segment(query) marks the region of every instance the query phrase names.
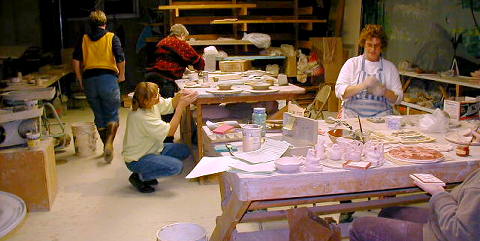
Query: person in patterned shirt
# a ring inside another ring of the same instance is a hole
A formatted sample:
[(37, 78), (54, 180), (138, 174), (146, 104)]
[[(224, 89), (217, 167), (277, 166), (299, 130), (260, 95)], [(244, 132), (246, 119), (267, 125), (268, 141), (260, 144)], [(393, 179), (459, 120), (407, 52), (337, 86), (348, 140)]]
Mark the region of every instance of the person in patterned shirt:
[[(205, 65), (205, 61), (186, 40), (186, 37), (190, 34), (183, 24), (175, 24), (171, 27), (169, 36), (168, 36), (157, 43), (155, 53), (156, 61), (153, 67), (147, 69), (147, 73), (145, 76), (145, 81), (156, 83), (160, 87), (161, 95), (165, 98), (171, 98), (179, 89), (175, 82), (176, 79), (181, 79), (183, 74), (188, 66), (191, 65), (197, 70), (203, 70)], [(173, 116), (173, 114), (162, 116), (163, 121), (169, 122)], [(169, 137), (164, 142), (173, 142), (173, 138)]]

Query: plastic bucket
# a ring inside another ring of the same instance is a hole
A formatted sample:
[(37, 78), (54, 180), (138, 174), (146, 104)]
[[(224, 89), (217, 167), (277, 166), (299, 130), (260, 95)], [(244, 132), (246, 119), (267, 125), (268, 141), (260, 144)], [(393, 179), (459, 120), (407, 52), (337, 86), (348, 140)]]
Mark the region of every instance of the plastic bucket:
[(71, 125), (74, 142), (75, 151), (76, 155), (81, 156), (87, 156), (95, 154), (97, 137), (96, 136), (96, 128), (94, 122), (78, 122)]
[(168, 225), (163, 227), (158, 231), (156, 235), (157, 237), (157, 241), (207, 241), (206, 232), (204, 228), (197, 224), (191, 223), (176, 223)]

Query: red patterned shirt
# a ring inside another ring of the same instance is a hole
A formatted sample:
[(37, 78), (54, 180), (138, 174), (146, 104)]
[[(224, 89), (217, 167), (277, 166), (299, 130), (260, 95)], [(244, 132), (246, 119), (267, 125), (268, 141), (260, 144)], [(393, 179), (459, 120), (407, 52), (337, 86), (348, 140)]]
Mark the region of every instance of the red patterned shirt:
[(195, 69), (199, 70), (203, 70), (205, 65), (204, 59), (185, 41), (178, 38), (174, 36), (168, 36), (160, 41), (157, 45), (157, 48), (155, 52), (156, 58), (156, 62), (154, 66), (148, 70), (157, 72), (161, 75), (166, 79), (176, 80), (177, 79), (181, 79), (183, 74), (185, 70), (188, 65), (192, 65)]

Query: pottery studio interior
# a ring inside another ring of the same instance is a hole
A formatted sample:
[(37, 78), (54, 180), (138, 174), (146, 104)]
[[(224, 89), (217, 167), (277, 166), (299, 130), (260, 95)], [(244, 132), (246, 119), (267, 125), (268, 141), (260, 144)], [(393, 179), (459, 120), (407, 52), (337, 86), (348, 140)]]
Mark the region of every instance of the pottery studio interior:
[(341, 241), (479, 241), (480, 234), (480, 0), (206, 0), (92, 0), (76, 1), (0, 0), (0, 165), (0, 241), (141, 241)]

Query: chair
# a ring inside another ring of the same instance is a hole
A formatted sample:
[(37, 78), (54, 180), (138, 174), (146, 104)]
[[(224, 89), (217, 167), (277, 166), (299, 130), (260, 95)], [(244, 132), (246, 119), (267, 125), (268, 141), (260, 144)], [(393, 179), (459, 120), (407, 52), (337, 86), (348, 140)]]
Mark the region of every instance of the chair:
[(305, 117), (307, 117), (313, 119), (323, 119), (323, 116), (322, 111), (329, 98), (331, 91), (331, 86), (328, 85), (324, 85), (318, 92), (313, 102), (309, 104), (306, 108), (305, 113)]

